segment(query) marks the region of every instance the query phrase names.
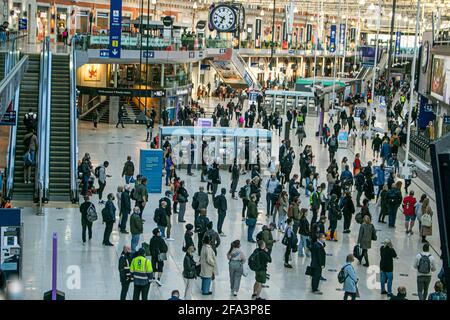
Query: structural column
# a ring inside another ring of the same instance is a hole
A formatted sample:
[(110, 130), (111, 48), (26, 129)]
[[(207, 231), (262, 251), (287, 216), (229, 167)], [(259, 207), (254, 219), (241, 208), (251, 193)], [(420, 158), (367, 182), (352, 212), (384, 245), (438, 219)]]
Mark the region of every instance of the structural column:
[(37, 21), (36, 22), (37, 16), (37, 4), (35, 0), (32, 0), (28, 1), (27, 9), (28, 29), (28, 43), (30, 44), (34, 44), (36, 43), (36, 39)]
[(120, 97), (118, 96), (111, 96), (109, 100), (109, 123), (112, 124), (116, 124), (118, 120), (118, 113), (120, 105)]

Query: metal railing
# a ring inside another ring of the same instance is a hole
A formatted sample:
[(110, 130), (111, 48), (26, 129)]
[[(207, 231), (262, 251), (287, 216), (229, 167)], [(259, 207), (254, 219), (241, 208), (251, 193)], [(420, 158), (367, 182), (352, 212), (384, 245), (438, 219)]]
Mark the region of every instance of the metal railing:
[[(7, 158), (8, 163), (7, 166), (6, 189), (6, 195), (10, 197), (13, 189), (14, 181), (15, 158), (16, 154), (16, 146), (17, 128), (17, 124), (11, 128), (9, 136), (9, 142)], [(25, 73), (28, 66), (28, 56), (24, 56), (15, 66), (10, 72), (0, 85), (0, 87), (10, 79), (14, 79), (18, 73), (21, 74), (20, 79)], [(15, 91), (13, 102), (13, 109), (17, 116), (19, 113), (19, 105), (20, 85), (20, 81), (14, 83)]]
[(76, 99), (76, 63), (75, 46), (72, 46), (70, 57), (70, 191), (70, 196), (72, 203), (78, 202), (78, 185), (77, 162), (78, 157), (77, 136), (77, 124), (78, 126)]
[(35, 190), (35, 198), (42, 198), (44, 202), (48, 201), (49, 171), (50, 133), (50, 123), (51, 113), (50, 109), (51, 101), (51, 63), (50, 38), (46, 37), (43, 44), (43, 48), (41, 54), (40, 64), (39, 93), (39, 126), (38, 139), (39, 143), (36, 169)]

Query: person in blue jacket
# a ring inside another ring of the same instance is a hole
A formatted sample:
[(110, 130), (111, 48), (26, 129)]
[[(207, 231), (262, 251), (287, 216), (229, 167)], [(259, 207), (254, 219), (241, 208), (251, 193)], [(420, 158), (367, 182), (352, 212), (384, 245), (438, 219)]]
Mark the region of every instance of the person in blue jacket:
[(379, 166), (375, 167), (374, 174), (375, 178), (374, 179), (374, 185), (378, 187), (378, 190), (376, 196), (376, 201), (378, 201), (379, 196), (383, 187), (385, 183), (385, 167), (383, 163)]
[(391, 152), (391, 148), (388, 141), (384, 140), (382, 145), (381, 150), (380, 156), (383, 160), (383, 162), (390, 158)]
[(357, 296), (358, 288), (357, 290), (357, 285), (358, 279), (355, 271), (352, 264), (354, 262), (354, 258), (353, 254), (349, 254), (346, 258), (346, 263), (343, 267), (344, 272), (345, 276), (345, 280), (343, 284), (344, 296), (344, 300), (348, 300), (348, 297), (351, 297), (351, 300), (355, 300)]

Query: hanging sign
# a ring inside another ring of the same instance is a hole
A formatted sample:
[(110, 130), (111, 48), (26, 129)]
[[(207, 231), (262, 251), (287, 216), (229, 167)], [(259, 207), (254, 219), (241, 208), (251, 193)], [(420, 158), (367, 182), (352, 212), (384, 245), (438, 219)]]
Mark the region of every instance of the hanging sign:
[(122, 0), (110, 0), (110, 25), (109, 48), (110, 51), (109, 56), (111, 58), (121, 58), (121, 38), (122, 16)]
[(399, 56), (400, 55), (401, 43), (401, 33), (402, 32), (398, 31), (396, 33), (395, 51), (395, 56)]
[(336, 25), (331, 25), (330, 34), (330, 51), (331, 53), (335, 53), (336, 51), (336, 31), (337, 29)]
[(312, 35), (312, 26), (311, 24), (307, 24), (306, 40), (307, 43), (311, 41)]
[(339, 42), (340, 50), (340, 52), (342, 55), (345, 51), (345, 45), (346, 29), (346, 25), (344, 24), (340, 24)]

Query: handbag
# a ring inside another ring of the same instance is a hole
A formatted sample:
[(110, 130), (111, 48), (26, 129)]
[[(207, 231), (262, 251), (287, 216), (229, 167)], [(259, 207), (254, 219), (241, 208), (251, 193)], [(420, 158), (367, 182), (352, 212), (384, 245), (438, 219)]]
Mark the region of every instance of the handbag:
[(313, 268), (311, 266), (307, 266), (305, 273), (305, 275), (312, 276), (313, 274)]
[(167, 254), (164, 252), (165, 253), (161, 252), (158, 254), (158, 261), (166, 261), (167, 259)]
[(289, 239), (286, 235), (287, 234), (285, 234), (282, 240), (282, 244), (286, 246), (288, 245), (290, 240)]

